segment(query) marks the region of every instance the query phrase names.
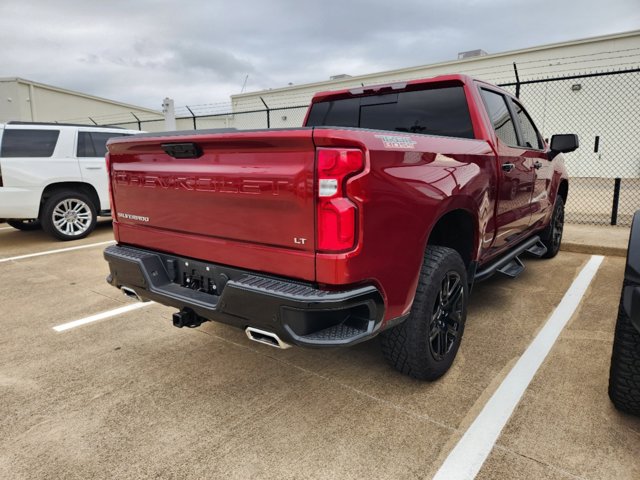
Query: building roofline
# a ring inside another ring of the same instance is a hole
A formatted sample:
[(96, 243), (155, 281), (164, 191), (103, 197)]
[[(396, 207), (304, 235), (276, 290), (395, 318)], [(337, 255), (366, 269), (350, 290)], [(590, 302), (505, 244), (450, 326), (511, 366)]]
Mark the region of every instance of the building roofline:
[(33, 86), (44, 89), (85, 98), (123, 107), (158, 115), (163, 115), (160, 111), (121, 102), (76, 91), (50, 85), (18, 77), (0, 77), (0, 82), (14, 82)]
[(551, 43), (538, 46), (506, 51), (502, 52), (464, 59), (459, 59), (411, 67), (401, 68), (360, 75), (355, 75), (347, 79), (327, 80), (302, 84), (231, 95), (232, 100), (254, 96), (260, 94), (287, 92), (298, 90), (356, 81), (372, 78), (376, 78), (382, 75), (402, 74), (422, 70), (426, 68), (446, 67), (451, 65), (468, 64), (480, 61), (536, 51), (543, 51), (561, 47), (592, 43), (604, 40), (612, 40), (636, 36), (640, 36), (640, 29), (617, 33), (583, 38), (560, 42)]

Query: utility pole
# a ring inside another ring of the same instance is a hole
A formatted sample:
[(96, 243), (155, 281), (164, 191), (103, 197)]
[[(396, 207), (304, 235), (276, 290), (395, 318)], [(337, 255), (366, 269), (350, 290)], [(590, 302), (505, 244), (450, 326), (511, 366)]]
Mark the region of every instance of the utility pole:
[(170, 98), (166, 97), (162, 104), (163, 111), (165, 124), (165, 129), (168, 131), (176, 131), (176, 122), (175, 115), (174, 100)]

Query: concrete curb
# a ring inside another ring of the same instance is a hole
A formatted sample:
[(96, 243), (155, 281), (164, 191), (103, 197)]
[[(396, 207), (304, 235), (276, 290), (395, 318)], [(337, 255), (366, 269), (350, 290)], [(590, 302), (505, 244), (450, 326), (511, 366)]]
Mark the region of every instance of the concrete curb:
[(600, 255), (626, 257), (630, 232), (630, 228), (626, 227), (618, 227), (599, 225), (565, 224), (564, 232), (560, 250), (571, 252), (586, 254), (595, 254)]
[(611, 246), (597, 245), (563, 241), (561, 244), (561, 251), (586, 254), (598, 255), (613, 256), (626, 257), (627, 253), (627, 248), (623, 248)]

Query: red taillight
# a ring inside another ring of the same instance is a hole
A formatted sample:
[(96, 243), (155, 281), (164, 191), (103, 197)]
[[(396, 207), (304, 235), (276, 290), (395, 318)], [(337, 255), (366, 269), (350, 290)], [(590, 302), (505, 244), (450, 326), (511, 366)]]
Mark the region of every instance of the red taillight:
[(110, 156), (108, 151), (105, 156), (106, 169), (108, 181), (108, 188), (110, 204), (110, 208), (113, 216), (115, 219), (115, 205), (114, 201), (112, 181), (111, 166)]
[(346, 179), (364, 168), (364, 159), (361, 151), (354, 149), (318, 149), (317, 159), (318, 183), (318, 243), (317, 248), (322, 251), (343, 251), (354, 247), (356, 240), (356, 229), (357, 207), (348, 197), (346, 190)]

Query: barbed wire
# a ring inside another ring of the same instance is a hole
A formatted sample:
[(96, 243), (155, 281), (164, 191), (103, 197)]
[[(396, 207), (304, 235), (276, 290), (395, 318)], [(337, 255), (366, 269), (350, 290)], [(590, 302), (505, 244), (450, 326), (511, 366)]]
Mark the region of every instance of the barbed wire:
[[(538, 59), (519, 61), (515, 62), (519, 65), (535, 63), (544, 63), (552, 61), (598, 56), (616, 53), (620, 53), (632, 51), (639, 51), (637, 54), (601, 58), (608, 61), (614, 59), (640, 55), (640, 51), (640, 47), (623, 49), (602, 51), (590, 53)], [(486, 70), (501, 70), (513, 72), (513, 62), (499, 64), (480, 67), (466, 68), (462, 63), (460, 71), (471, 72), (478, 72)], [(432, 68), (442, 68), (445, 66), (437, 65), (427, 65), (412, 68), (422, 70)], [(385, 71), (378, 73), (360, 75), (354, 78), (359, 85), (361, 81), (356, 78), (360, 77), (374, 75), (384, 76)], [(249, 92), (244, 95), (252, 95), (260, 93), (266, 95), (270, 94), (270, 89), (253, 92)], [(536, 67), (527, 67), (527, 69), (542, 68), (549, 65), (541, 65)], [(413, 78), (423, 78), (425, 75), (421, 75)], [(402, 76), (398, 81), (402, 79), (407, 79), (407, 76)], [(345, 79), (346, 84), (350, 84), (349, 79)], [(306, 85), (297, 85), (293, 87), (303, 87)], [(480, 60), (485, 57), (475, 57)], [(279, 87), (286, 90), (287, 87)], [(597, 59), (587, 61), (597, 61)], [(320, 84), (325, 82), (316, 82)], [(581, 63), (579, 62), (570, 62), (573, 63)]]
[[(253, 92), (242, 98), (231, 101), (205, 103), (192, 105), (182, 105), (175, 108), (176, 118), (186, 118), (228, 115), (250, 111), (266, 110), (259, 96), (264, 97), (269, 109), (302, 108), (308, 104), (316, 91), (310, 87), (304, 92), (293, 92), (285, 88), (272, 94), (270, 90)], [(525, 81), (546, 73), (538, 70), (547, 70), (549, 74), (556, 74), (579, 71), (575, 68), (557, 68), (572, 65), (599, 62), (611, 62), (616, 60), (640, 57), (640, 47), (630, 48), (520, 61), (516, 62), (519, 73), (526, 72), (526, 77), (520, 80)], [(142, 122), (150, 122), (162, 120), (162, 114), (155, 115), (145, 112), (120, 112), (111, 114), (92, 115), (81, 117), (60, 119), (59, 122), (97, 124), (127, 124), (136, 125)], [(459, 66), (458, 73), (477, 75), (493, 83), (503, 83), (508, 80), (516, 81), (512, 62), (467, 68), (463, 61)], [(337, 84), (327, 84), (325, 88), (316, 90), (336, 90), (385, 83), (390, 83), (420, 79), (425, 77), (425, 71), (433, 67), (427, 65), (413, 69), (412, 74), (385, 79), (383, 71), (374, 81), (367, 83), (365, 79), (357, 78), (347, 79)], [(640, 65), (640, 58), (636, 61), (615, 63), (612, 67), (636, 66)], [(579, 60), (550, 64), (550, 62), (580, 59)], [(633, 52), (635, 53), (604, 57), (607, 55), (625, 53)], [(305, 84), (297, 86), (305, 89)], [(444, 67), (435, 66), (438, 70)]]

